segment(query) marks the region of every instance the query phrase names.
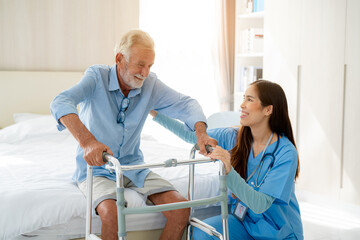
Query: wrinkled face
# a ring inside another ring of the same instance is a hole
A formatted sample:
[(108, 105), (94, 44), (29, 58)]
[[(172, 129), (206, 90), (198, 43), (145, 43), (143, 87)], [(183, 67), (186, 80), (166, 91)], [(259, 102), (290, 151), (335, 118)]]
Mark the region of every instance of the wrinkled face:
[(155, 53), (151, 50), (139, 45), (134, 45), (130, 50), (130, 54), (128, 61), (126, 60), (125, 56), (120, 53), (116, 55), (117, 69), (120, 86), (122, 90), (129, 90), (142, 87), (144, 81), (149, 74), (155, 58)]
[(247, 89), (244, 95), (244, 100), (242, 104), (241, 105), (241, 119), (240, 121), (241, 125), (246, 126), (252, 127), (268, 121), (272, 111), (272, 106), (263, 107), (259, 98), (258, 93), (256, 86), (252, 85), (250, 85)]

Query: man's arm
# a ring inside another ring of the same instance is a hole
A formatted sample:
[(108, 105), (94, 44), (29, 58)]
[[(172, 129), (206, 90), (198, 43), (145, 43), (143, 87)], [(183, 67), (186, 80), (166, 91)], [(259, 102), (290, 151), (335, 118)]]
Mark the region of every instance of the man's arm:
[(209, 155), (208, 154), (205, 147), (207, 145), (214, 147), (218, 145), (218, 142), (214, 139), (208, 136), (207, 132), (206, 131), (206, 124), (203, 122), (197, 122), (195, 125), (196, 135), (197, 139), (197, 143), (200, 149), (199, 153), (205, 156)]
[(96, 140), (96, 139), (80, 120), (76, 114), (69, 114), (60, 118), (59, 120), (70, 132), (79, 143), (84, 152), (84, 158), (86, 162), (90, 165), (100, 166), (105, 164), (102, 158), (102, 153), (107, 152), (112, 155), (113, 154), (110, 148)]

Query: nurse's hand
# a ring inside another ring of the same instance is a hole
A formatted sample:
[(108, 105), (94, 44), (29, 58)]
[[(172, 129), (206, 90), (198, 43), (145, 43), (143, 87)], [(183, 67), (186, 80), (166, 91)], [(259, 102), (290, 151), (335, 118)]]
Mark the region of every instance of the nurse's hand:
[(231, 170), (231, 158), (230, 153), (226, 150), (225, 150), (219, 146), (216, 146), (208, 157), (209, 157), (212, 159), (217, 159), (222, 161), (224, 165), (226, 174), (228, 174)]

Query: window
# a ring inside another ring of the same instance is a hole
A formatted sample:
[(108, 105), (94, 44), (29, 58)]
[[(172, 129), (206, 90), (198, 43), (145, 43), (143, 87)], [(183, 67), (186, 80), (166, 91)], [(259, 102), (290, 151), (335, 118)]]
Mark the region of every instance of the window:
[(219, 105), (218, 96), (216, 88), (214, 63), (216, 38), (215, 9), (215, 0), (174, 0), (170, 1), (166, 0), (140, 0), (140, 28), (150, 34), (154, 39), (156, 52), (155, 63), (151, 71), (156, 73), (160, 80), (174, 89), (198, 100), (202, 107), (206, 116), (219, 111)]

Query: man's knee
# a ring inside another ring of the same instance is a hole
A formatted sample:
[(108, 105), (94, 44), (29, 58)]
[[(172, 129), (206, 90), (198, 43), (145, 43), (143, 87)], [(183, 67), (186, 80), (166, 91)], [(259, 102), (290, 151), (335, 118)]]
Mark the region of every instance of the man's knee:
[(117, 216), (116, 201), (111, 199), (110, 199), (102, 201), (97, 207), (96, 210), (100, 217), (102, 222), (102, 224), (115, 224), (117, 227)]
[[(169, 192), (165, 192), (151, 195), (149, 198), (155, 205), (158, 205), (171, 203), (182, 202), (187, 201), (187, 199), (182, 196), (178, 192), (174, 191), (167, 191)], [(179, 209), (163, 212), (163, 213), (169, 222), (170, 221), (175, 222), (181, 224), (185, 224), (188, 222), (190, 214), (190, 210), (189, 208), (185, 208), (183, 209)]]

